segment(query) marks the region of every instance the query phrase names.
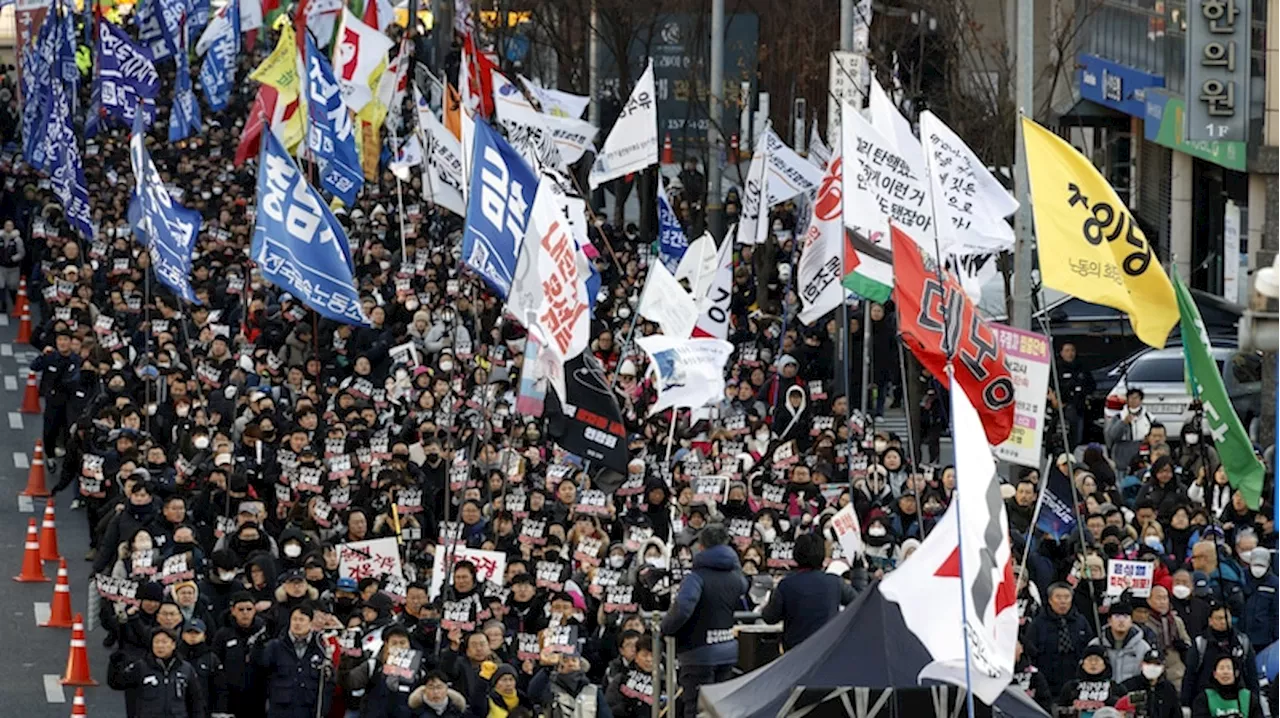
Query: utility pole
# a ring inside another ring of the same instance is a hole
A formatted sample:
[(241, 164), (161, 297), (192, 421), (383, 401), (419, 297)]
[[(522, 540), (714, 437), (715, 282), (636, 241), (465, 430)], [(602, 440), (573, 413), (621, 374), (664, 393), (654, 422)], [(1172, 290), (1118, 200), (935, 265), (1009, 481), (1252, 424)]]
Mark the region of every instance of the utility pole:
[(840, 49), (843, 51), (853, 51), (854, 26), (854, 0), (841, 0), (840, 9)]
[(708, 182), (706, 210), (709, 230), (717, 240), (724, 238), (725, 232), (723, 211), (722, 170), (720, 162), (720, 149), (723, 144), (721, 125), (723, 119), (725, 0), (712, 0), (710, 53), (709, 106), (708, 110), (709, 118), (707, 134), (708, 156), (707, 174)]
[[(588, 57), (588, 85), (590, 98), (588, 108), (588, 121), (596, 127), (600, 127), (600, 84), (598, 14), (596, 1), (592, 0), (589, 18)], [(626, 62), (624, 57), (621, 62)]]
[[(1032, 258), (1034, 243), (1032, 236), (1033, 226), (1025, 150), (1020, 119), (1016, 126), (1015, 189), (1020, 206), (1015, 216), (1015, 236), (1013, 291), (1011, 325), (1023, 329), (1031, 329), (1032, 307)], [(1034, 64), (1034, 0), (1017, 0), (1017, 48), (1015, 56), (1015, 100), (1019, 113), (1034, 118), (1034, 95), (1033, 86)]]

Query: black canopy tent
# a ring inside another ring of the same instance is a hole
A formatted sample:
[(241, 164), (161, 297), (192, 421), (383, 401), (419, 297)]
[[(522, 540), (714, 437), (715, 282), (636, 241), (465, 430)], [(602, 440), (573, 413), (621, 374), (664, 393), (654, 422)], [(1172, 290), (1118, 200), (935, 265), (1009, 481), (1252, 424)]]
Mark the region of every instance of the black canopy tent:
[[(776, 660), (752, 672), (725, 683), (704, 687), (699, 695), (700, 709), (715, 718), (768, 718), (810, 711), (795, 711), (802, 696), (796, 689), (807, 688), (836, 697), (850, 688), (918, 688), (917, 674), (931, 659), (926, 649), (905, 625), (897, 605), (882, 597), (877, 581), (861, 594), (858, 599), (820, 631)], [(976, 703), (980, 714), (1010, 718), (1047, 718), (1047, 714), (1016, 686), (1010, 686), (992, 708)], [(807, 691), (806, 702), (813, 702), (814, 691)], [(891, 711), (883, 711), (879, 716), (892, 716)]]

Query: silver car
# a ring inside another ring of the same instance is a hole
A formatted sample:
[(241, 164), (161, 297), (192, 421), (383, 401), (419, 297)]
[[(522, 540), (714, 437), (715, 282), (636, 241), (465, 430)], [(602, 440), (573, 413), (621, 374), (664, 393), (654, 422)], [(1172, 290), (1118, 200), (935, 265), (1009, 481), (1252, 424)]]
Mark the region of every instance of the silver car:
[[(1119, 415), (1125, 404), (1127, 389), (1138, 388), (1144, 392), (1144, 405), (1153, 418), (1164, 425), (1171, 440), (1178, 441), (1184, 422), (1192, 416), (1188, 409), (1192, 399), (1186, 385), (1183, 348), (1179, 347), (1145, 351), (1128, 363), (1128, 372), (1124, 373), (1123, 364), (1112, 372), (1118, 379), (1106, 398), (1104, 419), (1108, 422)], [(1245, 352), (1233, 347), (1213, 346), (1211, 352), (1223, 376), (1225, 388), (1239, 417), (1250, 436), (1256, 440), (1256, 421), (1261, 411), (1262, 371), (1261, 355), (1255, 352)]]

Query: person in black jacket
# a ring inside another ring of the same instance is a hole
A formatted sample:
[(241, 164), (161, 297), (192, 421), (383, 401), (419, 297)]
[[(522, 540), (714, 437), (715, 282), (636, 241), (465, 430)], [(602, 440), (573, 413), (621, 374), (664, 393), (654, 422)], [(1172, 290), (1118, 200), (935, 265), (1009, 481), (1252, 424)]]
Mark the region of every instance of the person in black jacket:
[(212, 643), (212, 650), (222, 665), (225, 687), (228, 694), (236, 698), (230, 705), (230, 712), (238, 718), (265, 718), (265, 700), (264, 685), (257, 673), (258, 660), (269, 638), (265, 620), (256, 614), (253, 596), (247, 592), (241, 591), (230, 600), (230, 618), (223, 627), (215, 633)]
[(266, 684), (268, 705), (267, 714), (272, 718), (313, 718), (320, 707), (319, 715), (326, 715), (335, 687), (333, 672), (327, 649), (312, 630), (314, 610), (309, 603), (304, 603), (292, 609), (286, 631), (266, 645), (258, 664)]
[(64, 329), (56, 334), (54, 346), (46, 346), (42, 354), (34, 359), (30, 367), (32, 371), (42, 372), (39, 389), (45, 403), (43, 418), (43, 435), (44, 449), (49, 457), (55, 456), (60, 441), (72, 421), (68, 408), (74, 391), (80, 381), (81, 359), (71, 351), (72, 333)]
[(1059, 349), (1059, 354), (1055, 365), (1058, 373), (1058, 384), (1063, 411), (1068, 425), (1070, 446), (1077, 446), (1083, 441), (1088, 397), (1094, 391), (1096, 384), (1091, 373), (1079, 362), (1075, 345), (1065, 341)]
[(1164, 657), (1160, 649), (1151, 649), (1143, 657), (1140, 674), (1128, 679), (1121, 684), (1128, 694), (1129, 702), (1136, 706), (1140, 704), (1144, 707), (1139, 715), (1143, 715), (1149, 718), (1181, 718), (1181, 707), (1177, 690), (1164, 674)]
[(1089, 646), (1085, 651), (1078, 667), (1075, 678), (1064, 685), (1057, 702), (1058, 708), (1058, 715), (1076, 718), (1088, 718), (1096, 711), (1105, 706), (1114, 706), (1125, 694), (1124, 688), (1112, 678), (1111, 666), (1105, 648), (1101, 646)]
[(119, 684), (126, 692), (133, 706), (130, 718), (204, 718), (206, 711), (205, 699), (199, 679), (191, 665), (175, 654), (177, 642), (173, 634), (165, 629), (156, 628), (151, 635), (151, 649), (148, 656), (125, 667), (122, 672)]
[(733, 631), (735, 613), (750, 585), (741, 570), (737, 554), (730, 545), (727, 531), (721, 525), (710, 525), (702, 530), (697, 541), (703, 550), (694, 556), (693, 569), (682, 580), (679, 592), (661, 624), (661, 635), (675, 637), (679, 665), (678, 682), (683, 691), (677, 716), (695, 718), (699, 691), (702, 685), (727, 681), (738, 658), (738, 646)]
[(1038, 664), (1055, 695), (1061, 691), (1063, 685), (1072, 677), (1088, 643), (1096, 635), (1088, 621), (1073, 606), (1073, 591), (1067, 583), (1055, 583), (1049, 587), (1047, 606), (1031, 622), (1028, 640), (1034, 647)]
[(225, 712), (228, 704), (228, 695), (225, 690), (223, 666), (207, 641), (205, 621), (199, 619), (193, 619), (182, 626), (181, 643), (176, 654), (191, 665), (200, 684), (206, 703), (212, 712), (219, 713)]
[(794, 552), (797, 569), (782, 580), (774, 591), (762, 613), (763, 620), (769, 623), (783, 622), (782, 644), (785, 650), (791, 650), (820, 629), (825, 623), (838, 614), (841, 607), (851, 602), (855, 595), (851, 585), (839, 577), (822, 571), (822, 565), (826, 555), (825, 540), (818, 534), (803, 534), (795, 539)]

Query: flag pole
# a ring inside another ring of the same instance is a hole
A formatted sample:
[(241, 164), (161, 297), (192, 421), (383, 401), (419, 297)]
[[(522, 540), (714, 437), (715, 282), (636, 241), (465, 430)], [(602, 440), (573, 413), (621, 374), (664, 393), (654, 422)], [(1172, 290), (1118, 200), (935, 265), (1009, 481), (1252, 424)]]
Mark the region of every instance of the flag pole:
[[(402, 186), (402, 182), (399, 176), (395, 172), (391, 173), (395, 176), (398, 212), (398, 221), (400, 232), (401, 256), (401, 263), (407, 262), (407, 252), (406, 229), (404, 219), (404, 210)], [(390, 127), (393, 144), (397, 152), (400, 150), (400, 144), (397, 132)]]
[(1051, 472), (1055, 467), (1055, 457), (1050, 456), (1045, 462), (1045, 467), (1041, 474), (1038, 489), (1039, 493), (1028, 530), (1028, 535), (1025, 540), (1024, 550), (1019, 565), (1019, 574), (1022, 575), (1025, 571), (1033, 537), (1042, 508), (1045, 494), (1048, 489), (1048, 478)]
[[(972, 686), (972, 673), (971, 642), (969, 637), (968, 600), (965, 582), (964, 533), (961, 517), (963, 495), (961, 491), (956, 491), (953, 498), (956, 508), (957, 550), (960, 578), (960, 589), (962, 620), (962, 639), (964, 644), (965, 670), (966, 708), (968, 718), (975, 718), (975, 707)], [(953, 392), (959, 387), (954, 387), (954, 373), (953, 364), (949, 356), (946, 366), (946, 372), (949, 385), (953, 386)], [(947, 351), (950, 355), (950, 346)], [(952, 421), (954, 425), (954, 415)]]

